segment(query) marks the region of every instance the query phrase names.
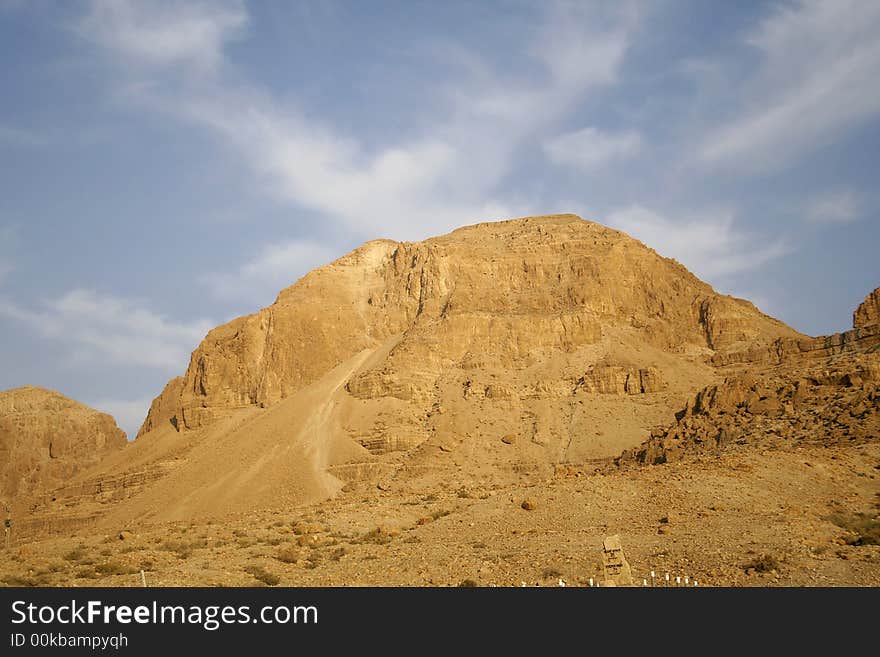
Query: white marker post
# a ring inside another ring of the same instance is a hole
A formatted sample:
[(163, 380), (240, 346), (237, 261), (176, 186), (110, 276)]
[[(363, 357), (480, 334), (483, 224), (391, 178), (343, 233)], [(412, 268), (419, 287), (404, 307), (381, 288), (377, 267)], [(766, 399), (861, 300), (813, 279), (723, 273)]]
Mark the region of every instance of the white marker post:
[(681, 578), (682, 577), (678, 576), (676, 578), (676, 587), (680, 587), (681, 583)]
[(650, 573), (651, 581), (651, 587), (654, 587), (655, 585), (655, 571), (652, 570)]
[(665, 575), (665, 586), (668, 587), (670, 586), (670, 574), (667, 572)]
[(142, 583), (142, 587), (146, 588), (147, 587), (144, 570), (142, 568), (140, 571)]
[(688, 587), (689, 585), (689, 578), (690, 577), (686, 576), (684, 578), (685, 587)]
[(594, 581), (592, 577), (589, 580), (589, 585), (590, 587), (594, 587)]

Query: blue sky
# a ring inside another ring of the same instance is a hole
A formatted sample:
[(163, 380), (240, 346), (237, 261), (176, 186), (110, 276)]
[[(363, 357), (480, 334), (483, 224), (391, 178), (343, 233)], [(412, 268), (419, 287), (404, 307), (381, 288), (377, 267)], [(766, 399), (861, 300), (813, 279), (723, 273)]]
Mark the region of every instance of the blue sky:
[(0, 389), (29, 384), (49, 387), (113, 414), (132, 433), (167, 379), (185, 371), (190, 353), (210, 327), (272, 303), (278, 291), (306, 272), (373, 238), (417, 240), (477, 221), (567, 211), (623, 230), (685, 265), (720, 291), (746, 297), (806, 334), (824, 334), (848, 328), (854, 306), (880, 282), (878, 191), (880, 148), (880, 2), (862, 1), (723, 2), (655, 0), (648, 2), (196, 2), (0, 0)]

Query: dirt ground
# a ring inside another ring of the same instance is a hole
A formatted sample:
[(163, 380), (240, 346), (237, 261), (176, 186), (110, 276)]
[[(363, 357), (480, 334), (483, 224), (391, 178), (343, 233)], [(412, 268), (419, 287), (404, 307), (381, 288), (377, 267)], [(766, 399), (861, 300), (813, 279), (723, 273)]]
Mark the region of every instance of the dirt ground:
[[(0, 581), (11, 586), (141, 586), (141, 569), (148, 586), (453, 586), (464, 584), (486, 586), (557, 586), (561, 577), (569, 587), (600, 580), (602, 538), (618, 533), (639, 586), (653, 569), (661, 582), (666, 573), (697, 580), (701, 586), (880, 586), (880, 549), (876, 517), (880, 504), (880, 446), (876, 442), (850, 447), (801, 446), (778, 450), (742, 450), (661, 465), (589, 472), (563, 467), (546, 482), (479, 488), (443, 488), (428, 494), (378, 489), (345, 493), (316, 505), (194, 522), (167, 522), (141, 526), (121, 526), (109, 533), (81, 530), (73, 534), (14, 546), (0, 553)], [(526, 498), (534, 503), (532, 511), (522, 508)]]

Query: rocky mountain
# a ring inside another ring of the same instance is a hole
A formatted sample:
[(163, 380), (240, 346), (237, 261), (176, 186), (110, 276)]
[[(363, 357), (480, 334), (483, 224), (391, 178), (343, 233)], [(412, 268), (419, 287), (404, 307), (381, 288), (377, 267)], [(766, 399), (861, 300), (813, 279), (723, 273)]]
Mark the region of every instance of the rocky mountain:
[(212, 330), (194, 352), (184, 377), (172, 381), (154, 403), (128, 458), (162, 461), (167, 450), (190, 450), (153, 496), (142, 497), (138, 513), (212, 513), (263, 505), (312, 501), (364, 484), (423, 486), (542, 475), (559, 463), (608, 458), (643, 441), (697, 390), (718, 380), (718, 367), (750, 349), (771, 351), (777, 342), (809, 339), (740, 299), (719, 294), (680, 265), (622, 233), (571, 215), (555, 215), (473, 225), (418, 243), (372, 241), (332, 263), (311, 272), (283, 291), (272, 306)]
[(111, 453), (121, 450), (128, 443), (125, 434), (116, 424), (111, 416), (93, 409), (53, 391), (30, 386), (0, 392), (0, 498), (10, 504), (16, 497), (30, 494), (35, 491), (61, 485), (80, 471), (94, 465)]
[[(194, 352), (179, 395), (176, 419), (184, 430), (210, 424), (219, 413), (249, 405), (268, 406), (293, 394), (360, 351), (384, 347), (382, 356), (346, 385), (349, 392), (360, 399), (394, 398), (424, 406), (441, 399), (434, 393), (438, 380), (450, 370), (477, 370), (487, 363), (520, 371), (550, 352), (572, 353), (602, 343), (610, 333), (625, 333), (662, 352), (697, 355), (729, 351), (799, 334), (759, 312), (749, 302), (719, 295), (674, 261), (665, 259), (626, 235), (568, 214), (470, 226), (420, 244), (373, 241), (331, 264), (314, 271), (283, 292), (271, 307), (214, 329)], [(621, 377), (621, 393), (635, 365), (605, 360), (596, 372), (586, 372), (588, 387), (592, 377)], [(159, 409), (153, 408), (144, 426), (152, 426)]]

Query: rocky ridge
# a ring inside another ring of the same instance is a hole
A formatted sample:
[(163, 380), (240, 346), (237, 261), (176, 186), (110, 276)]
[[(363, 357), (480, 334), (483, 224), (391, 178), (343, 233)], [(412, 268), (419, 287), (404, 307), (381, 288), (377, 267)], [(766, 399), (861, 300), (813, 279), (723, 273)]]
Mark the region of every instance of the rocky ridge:
[(36, 490), (60, 485), (77, 473), (97, 463), (109, 454), (121, 449), (127, 444), (126, 436), (110, 415), (95, 410), (53, 391), (30, 386), (0, 392), (0, 470), (0, 496), (9, 503), (15, 497), (29, 494)]

